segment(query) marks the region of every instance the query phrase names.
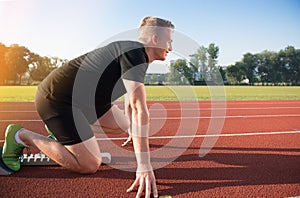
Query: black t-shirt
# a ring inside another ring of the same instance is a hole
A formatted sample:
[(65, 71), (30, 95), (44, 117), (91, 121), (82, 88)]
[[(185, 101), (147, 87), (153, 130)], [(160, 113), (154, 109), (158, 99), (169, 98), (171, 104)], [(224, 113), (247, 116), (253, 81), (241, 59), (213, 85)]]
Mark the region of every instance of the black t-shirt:
[(144, 79), (148, 65), (148, 58), (143, 44), (135, 41), (117, 41), (100, 48), (94, 50), (77, 58), (72, 60), (50, 73), (43, 82), (39, 85), (39, 91), (47, 98), (53, 101), (66, 104), (72, 104), (82, 109), (97, 109), (110, 103), (126, 93), (126, 92), (122, 79), (125, 79), (144, 83)]

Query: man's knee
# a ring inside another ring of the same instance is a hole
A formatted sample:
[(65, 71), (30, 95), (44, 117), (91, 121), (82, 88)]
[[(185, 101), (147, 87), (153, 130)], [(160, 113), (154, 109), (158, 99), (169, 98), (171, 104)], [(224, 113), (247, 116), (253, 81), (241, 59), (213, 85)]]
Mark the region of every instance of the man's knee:
[(102, 162), (103, 161), (96, 159), (92, 159), (94, 160), (91, 160), (85, 163), (80, 166), (80, 169), (79, 173), (84, 174), (93, 174), (97, 172)]
[(94, 173), (98, 170), (100, 165), (102, 161), (98, 143), (97, 142), (95, 137), (93, 137), (80, 143), (74, 145), (66, 146), (70, 153), (72, 153), (75, 158), (76, 162), (76, 164), (74, 168), (75, 171), (84, 174), (89, 174)]
[(119, 123), (118, 124), (121, 129), (125, 131), (127, 131), (130, 127), (130, 122), (129, 118), (125, 117), (127, 118), (124, 119)]

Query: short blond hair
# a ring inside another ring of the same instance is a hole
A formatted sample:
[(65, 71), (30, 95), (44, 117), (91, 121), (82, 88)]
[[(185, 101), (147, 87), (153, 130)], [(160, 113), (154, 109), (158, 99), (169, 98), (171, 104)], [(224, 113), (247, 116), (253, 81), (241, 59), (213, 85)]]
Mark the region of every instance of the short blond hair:
[(145, 26), (153, 26), (164, 27), (168, 27), (174, 29), (175, 27), (172, 23), (171, 21), (164, 19), (156, 17), (151, 16), (147, 16), (143, 18), (140, 23), (139, 28), (140, 29)]
[(139, 31), (140, 36), (140, 40), (143, 42), (147, 42), (151, 37), (152, 34), (158, 33), (159, 29), (165, 28), (169, 28), (174, 29), (175, 27), (173, 23), (172, 25), (172, 22), (168, 20), (152, 16), (145, 16), (141, 21), (138, 29)]

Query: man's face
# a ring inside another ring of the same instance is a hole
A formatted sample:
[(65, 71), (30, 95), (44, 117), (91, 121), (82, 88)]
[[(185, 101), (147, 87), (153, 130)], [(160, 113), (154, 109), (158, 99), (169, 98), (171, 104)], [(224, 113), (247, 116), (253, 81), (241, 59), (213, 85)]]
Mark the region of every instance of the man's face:
[(167, 55), (171, 50), (172, 52), (172, 34), (173, 30), (170, 28), (164, 28), (157, 37), (157, 45), (155, 49), (155, 54), (156, 60), (162, 60), (162, 61), (166, 59)]

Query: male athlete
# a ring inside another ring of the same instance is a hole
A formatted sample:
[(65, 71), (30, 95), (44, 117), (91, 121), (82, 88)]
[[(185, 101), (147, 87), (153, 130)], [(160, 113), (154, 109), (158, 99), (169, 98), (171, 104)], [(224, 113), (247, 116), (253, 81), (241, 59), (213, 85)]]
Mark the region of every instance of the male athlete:
[[(2, 154), (3, 162), (14, 171), (18, 171), (20, 167), (19, 157), (24, 147), (32, 146), (39, 150), (66, 169), (83, 174), (95, 173), (98, 169), (102, 162), (101, 153), (91, 126), (97, 121), (104, 132), (128, 131), (132, 139), (137, 161), (136, 179), (126, 192), (130, 192), (138, 188), (136, 197), (141, 197), (144, 189), (147, 198), (153, 192), (153, 197), (158, 197), (158, 193), (154, 173), (151, 165), (148, 139), (150, 118), (148, 109), (146, 105), (146, 94), (144, 84), (144, 77), (149, 64), (155, 60), (165, 60), (168, 52), (172, 50), (171, 44), (174, 25), (169, 21), (155, 17), (144, 17), (139, 26), (140, 41), (116, 41), (74, 59), (54, 71), (39, 85), (35, 101), (37, 111), (47, 127), (53, 139), (35, 133), (16, 124), (12, 124), (7, 127), (5, 141)], [(112, 103), (115, 99), (125, 94), (125, 113)]]

